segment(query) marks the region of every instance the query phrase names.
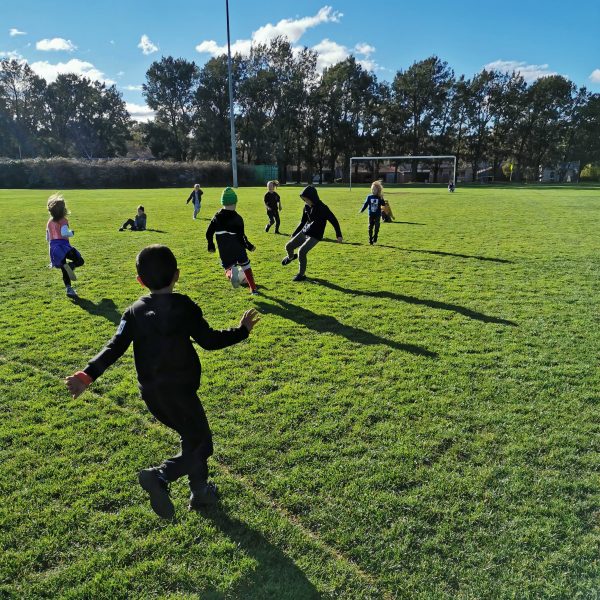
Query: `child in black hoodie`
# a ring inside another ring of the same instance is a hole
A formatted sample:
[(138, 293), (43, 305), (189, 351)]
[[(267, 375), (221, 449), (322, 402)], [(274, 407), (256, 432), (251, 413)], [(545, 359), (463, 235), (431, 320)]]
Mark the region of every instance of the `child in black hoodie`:
[(205, 350), (221, 349), (245, 340), (258, 320), (255, 310), (246, 311), (236, 329), (214, 330), (207, 323), (200, 308), (187, 296), (172, 292), (179, 277), (176, 258), (167, 246), (153, 245), (142, 250), (137, 257), (136, 264), (139, 282), (150, 289), (151, 294), (141, 298), (126, 310), (114, 336), (99, 354), (90, 361), (85, 369), (67, 377), (65, 383), (75, 399), (109, 367), (119, 359), (133, 341), (135, 363), (141, 395), (151, 413), (162, 423), (177, 432), (181, 438), (181, 451), (177, 456), (165, 460), (160, 466), (139, 471), (139, 483), (149, 495), (152, 508), (162, 518), (174, 517), (174, 507), (169, 496), (169, 483), (185, 475), (189, 477), (191, 492), (189, 508), (194, 510), (217, 501), (216, 487), (207, 481), (208, 474), (207, 459), (213, 452), (212, 436), (203, 407), (197, 396), (201, 372), (201, 365), (192, 343), (192, 339)]
[(216, 248), (212, 237), (216, 234), (218, 248), (222, 266), (225, 270), (225, 274), (234, 288), (240, 286), (240, 275), (238, 267), (242, 270), (251, 292), (254, 296), (258, 294), (257, 288), (246, 250), (253, 251), (256, 247), (251, 244), (244, 232), (244, 223), (242, 217), (236, 212), (237, 196), (233, 189), (227, 187), (222, 191), (221, 202), (223, 208), (217, 212), (211, 221), (206, 233), (209, 252), (215, 252)]
[[(305, 204), (301, 221), (292, 235), (290, 240), (285, 247), (287, 255), (282, 261), (282, 265), (287, 265), (295, 259), (299, 258), (299, 273), (292, 279), (296, 281), (302, 281), (306, 279), (307, 254), (323, 237), (327, 221), (334, 227), (338, 243), (343, 241), (343, 236), (337, 219), (330, 209), (320, 200), (317, 191), (313, 186), (309, 185), (304, 189), (300, 195)], [(293, 252), (298, 247), (298, 254)]]

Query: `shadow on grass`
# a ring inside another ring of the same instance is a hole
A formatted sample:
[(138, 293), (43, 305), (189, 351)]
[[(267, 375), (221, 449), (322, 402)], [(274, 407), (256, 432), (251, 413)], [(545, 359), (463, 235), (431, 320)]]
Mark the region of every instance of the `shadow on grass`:
[(423, 226), (427, 225), (425, 223), (415, 222), (394, 221), (390, 221), (392, 222), (382, 222), (382, 227), (392, 224), (397, 224), (416, 225)]
[(377, 335), (362, 329), (343, 324), (331, 315), (319, 314), (297, 305), (275, 298), (263, 293), (263, 297), (275, 301), (279, 306), (262, 302), (256, 302), (256, 306), (260, 312), (267, 314), (273, 314), (295, 322), (321, 333), (327, 332), (344, 337), (350, 341), (365, 345), (385, 345), (397, 350), (431, 358), (437, 358), (437, 353), (433, 352), (422, 346), (400, 343)]
[[(318, 591), (291, 559), (278, 548), (272, 544), (259, 532), (251, 528), (247, 524), (231, 517), (220, 507), (207, 507), (198, 512), (205, 518), (209, 520), (226, 536), (231, 540), (249, 556), (258, 562), (257, 568), (237, 586), (233, 595), (240, 598), (261, 600), (265, 598), (299, 598), (308, 600), (322, 598)], [(211, 591), (205, 598), (223, 598), (232, 596)]]
[(439, 301), (418, 298), (386, 291), (368, 291), (345, 288), (325, 280), (318, 278), (311, 278), (310, 281), (336, 291), (348, 294), (401, 301), (409, 304), (425, 306), (436, 309), (451, 311), (481, 322), (492, 323), (517, 327), (517, 323), (512, 321), (480, 313), (459, 305), (451, 304)]
[(169, 233), (167, 231), (158, 229), (148, 228), (147, 227), (146, 231), (151, 232), (163, 234)]
[[(397, 247), (393, 247), (398, 250), (411, 253), (421, 253), (442, 256), (456, 257), (470, 259), (508, 264), (515, 264), (511, 260), (499, 258), (481, 256), (479, 255), (470, 255), (433, 250), (411, 249)], [(384, 246), (388, 248), (393, 246)]]
[(96, 304), (89, 300), (78, 298), (73, 300), (73, 304), (77, 305), (90, 314), (96, 316), (100, 316), (117, 325), (121, 322), (121, 314), (112, 299), (103, 299)]

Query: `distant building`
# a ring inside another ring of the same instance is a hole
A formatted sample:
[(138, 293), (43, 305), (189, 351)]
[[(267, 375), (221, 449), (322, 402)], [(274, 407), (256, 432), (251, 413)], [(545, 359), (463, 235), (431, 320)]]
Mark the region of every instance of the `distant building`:
[(578, 180), (580, 169), (580, 161), (573, 161), (569, 162), (563, 162), (551, 167), (544, 167), (540, 166), (539, 173), (539, 182), (546, 183), (550, 183), (554, 182), (559, 183), (568, 183), (577, 182)]

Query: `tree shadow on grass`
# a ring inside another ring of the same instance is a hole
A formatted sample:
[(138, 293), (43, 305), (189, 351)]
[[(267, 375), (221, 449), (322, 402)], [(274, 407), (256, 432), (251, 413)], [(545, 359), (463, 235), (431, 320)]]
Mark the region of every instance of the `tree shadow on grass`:
[(278, 305), (256, 302), (256, 306), (260, 312), (267, 314), (274, 314), (283, 318), (288, 319), (321, 333), (331, 333), (344, 337), (350, 341), (364, 345), (385, 345), (394, 349), (431, 358), (437, 358), (437, 353), (431, 351), (424, 347), (411, 344), (400, 343), (377, 335), (362, 329), (343, 324), (331, 315), (319, 314), (297, 305), (275, 298), (263, 293), (263, 297), (275, 301)]
[(480, 313), (459, 305), (451, 304), (439, 301), (419, 298), (386, 291), (368, 291), (345, 288), (325, 280), (318, 278), (311, 278), (311, 281), (317, 284), (339, 292), (355, 295), (377, 298), (382, 298), (404, 302), (410, 304), (424, 306), (431, 308), (445, 310), (457, 313), (472, 319), (488, 323), (492, 323), (515, 327), (518, 326), (516, 322)]
[(96, 316), (100, 316), (117, 325), (121, 322), (121, 313), (117, 308), (113, 300), (104, 298), (96, 304), (89, 300), (81, 298), (77, 298), (73, 300), (73, 304), (77, 305), (90, 314)]
[[(237, 586), (234, 592), (234, 597), (261, 600), (265, 598), (298, 598), (309, 600), (321, 598), (321, 595), (298, 566), (277, 547), (272, 544), (259, 532), (243, 522), (229, 516), (220, 506), (202, 508), (199, 513), (204, 517), (209, 520), (226, 536), (248, 555), (254, 559), (258, 564), (257, 568)], [(232, 597), (230, 593), (224, 594), (215, 592), (207, 594), (206, 598), (219, 598)]]

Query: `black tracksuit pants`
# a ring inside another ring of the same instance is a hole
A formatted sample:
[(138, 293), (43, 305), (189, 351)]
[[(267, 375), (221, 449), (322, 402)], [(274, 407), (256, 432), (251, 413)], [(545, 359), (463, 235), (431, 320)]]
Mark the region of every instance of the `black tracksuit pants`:
[(380, 226), (381, 215), (374, 214), (376, 215), (369, 215), (369, 242), (376, 242), (378, 237)]
[(181, 445), (181, 451), (174, 457), (164, 460), (160, 467), (167, 481), (174, 481), (185, 475), (189, 476), (189, 484), (192, 491), (199, 488), (206, 483), (208, 476), (207, 458), (213, 454), (212, 434), (203, 407), (194, 390), (165, 389), (150, 392), (143, 390), (142, 397), (151, 413), (162, 423), (175, 431), (180, 435)]
[[(69, 266), (74, 269), (83, 265), (84, 261), (82, 257), (72, 248), (65, 256), (65, 261), (64, 259), (63, 265), (67, 263), (67, 260), (69, 260)], [(71, 280), (65, 269), (61, 265), (61, 270), (64, 286), (71, 286)]]
[(267, 215), (269, 219), (269, 223), (268, 225), (269, 227), (275, 224), (275, 232), (278, 233), (279, 231), (280, 224), (280, 220), (279, 211), (277, 210), (267, 210)]

